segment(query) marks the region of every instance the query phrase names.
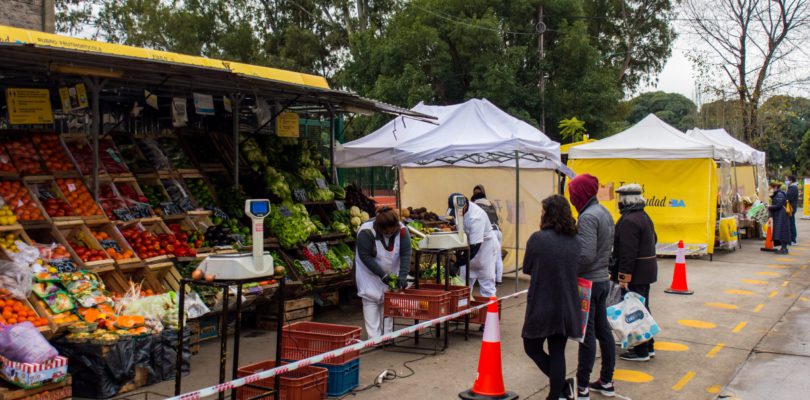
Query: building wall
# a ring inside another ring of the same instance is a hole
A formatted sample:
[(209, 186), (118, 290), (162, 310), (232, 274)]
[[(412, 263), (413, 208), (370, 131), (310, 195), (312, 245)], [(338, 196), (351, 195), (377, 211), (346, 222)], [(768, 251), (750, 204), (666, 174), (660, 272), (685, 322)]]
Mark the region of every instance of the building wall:
[(0, 0), (0, 25), (6, 25), (21, 28), (49, 32), (54, 33), (54, 0)]

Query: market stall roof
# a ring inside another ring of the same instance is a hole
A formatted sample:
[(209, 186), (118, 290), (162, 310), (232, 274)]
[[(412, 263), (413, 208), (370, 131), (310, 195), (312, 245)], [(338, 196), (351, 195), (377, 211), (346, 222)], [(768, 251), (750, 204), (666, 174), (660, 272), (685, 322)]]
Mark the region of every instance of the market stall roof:
[(560, 153), (563, 154), (568, 154), (572, 148), (580, 146), (586, 144), (598, 141), (597, 139), (593, 139), (589, 138), (584, 140), (576, 142), (561, 145), (560, 149)]
[(4, 80), (12, 85), (16, 78), (30, 82), (32, 74), (90, 76), (106, 77), (111, 85), (139, 84), (154, 92), (159, 89), (172, 90), (192, 90), (214, 94), (229, 94), (239, 92), (271, 97), (283, 101), (287, 99), (303, 103), (320, 104), (329, 104), (344, 112), (382, 112), (412, 116), (418, 118), (431, 118), (412, 111), (361, 97), (352, 93), (331, 89), (324, 77), (277, 69), (169, 52), (75, 38), (0, 25), (0, 57), (4, 60), (2, 67)]
[(706, 158), (714, 159), (723, 157), (717, 151), (715, 146), (686, 136), (682, 132), (666, 123), (653, 114), (650, 114), (632, 127), (617, 134), (599, 141), (572, 148), (569, 154), (569, 159), (607, 159), (620, 158), (654, 160)]
[(695, 128), (686, 132), (687, 136), (703, 140), (712, 143), (733, 148), (738, 157), (735, 160), (737, 163), (763, 165), (765, 164), (765, 153), (754, 148), (730, 135), (725, 129), (713, 129), (707, 130)]
[(450, 106), (429, 106), (421, 103), (411, 110), (438, 117), (438, 125), (398, 118), (366, 137), (346, 144), (338, 151), (337, 166), (356, 167), (382, 165), (402, 165), (410, 167), (432, 166), (489, 167), (514, 167), (517, 155), (521, 168), (542, 168), (571, 172), (560, 161), (559, 144), (551, 140), (536, 128), (506, 113), (487, 100), (473, 99), (464, 103)]

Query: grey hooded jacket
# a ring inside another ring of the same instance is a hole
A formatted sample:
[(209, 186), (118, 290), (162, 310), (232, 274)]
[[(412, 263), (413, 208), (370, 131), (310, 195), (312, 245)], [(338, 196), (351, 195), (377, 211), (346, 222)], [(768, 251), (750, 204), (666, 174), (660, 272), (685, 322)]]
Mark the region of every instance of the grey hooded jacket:
[(614, 220), (609, 211), (594, 197), (586, 205), (580, 212), (578, 220), (578, 239), (581, 249), (578, 261), (578, 277), (595, 282), (609, 281), (609, 265), (614, 239)]

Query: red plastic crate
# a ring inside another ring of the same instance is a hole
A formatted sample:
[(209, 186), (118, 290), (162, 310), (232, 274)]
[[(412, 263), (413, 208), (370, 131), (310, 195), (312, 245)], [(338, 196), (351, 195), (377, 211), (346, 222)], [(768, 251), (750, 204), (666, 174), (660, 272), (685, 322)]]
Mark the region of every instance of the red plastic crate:
[[(449, 292), (451, 295), (448, 312), (451, 314), (469, 308), (470, 300), (471, 288), (466, 286), (459, 286), (449, 285)], [(445, 289), (445, 284), (427, 283), (419, 283), (419, 289), (437, 290), (444, 291)]]
[(420, 289), (405, 289), (398, 292), (386, 292), (384, 299), (384, 317), (405, 318), (419, 320), (428, 320), (438, 318), (448, 314), (451, 292)]
[[(361, 332), (360, 327), (310, 322), (298, 322), (284, 327), (282, 333), (282, 358), (292, 360), (300, 360), (341, 348), (360, 340)], [(322, 363), (332, 365), (341, 365), (359, 358), (359, 351), (353, 351)]]
[[(481, 324), (481, 325), (485, 324), (486, 320), (487, 312), (487, 307), (485, 307), (477, 310), (473, 310), (470, 314), (470, 323)], [(489, 301), (488, 297), (478, 296), (474, 296), (469, 307), (473, 307), (488, 303)], [(502, 302), (498, 300), (498, 308), (499, 318), (501, 312)], [(461, 317), (456, 319), (458, 321), (463, 321), (465, 317)]]
[[(315, 400), (326, 399), (327, 395), (328, 371), (325, 367), (307, 366), (282, 374), (280, 380), (280, 388), (279, 399), (284, 400)], [(275, 388), (275, 377), (260, 380), (247, 386), (237, 388), (236, 400), (273, 399), (273, 394), (267, 392)], [(269, 360), (241, 367), (237, 370), (237, 378), (243, 377), (274, 368), (275, 361)]]

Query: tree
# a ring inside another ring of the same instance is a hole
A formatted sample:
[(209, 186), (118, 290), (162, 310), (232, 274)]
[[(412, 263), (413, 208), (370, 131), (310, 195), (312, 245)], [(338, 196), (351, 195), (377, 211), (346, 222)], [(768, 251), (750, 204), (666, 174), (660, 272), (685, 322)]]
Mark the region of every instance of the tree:
[(630, 124), (634, 124), (650, 114), (654, 114), (669, 124), (683, 131), (696, 127), (696, 119), (697, 107), (691, 100), (680, 94), (657, 91), (644, 93), (634, 98), (629, 101), (629, 113), (627, 120)]
[(676, 35), (669, 22), (674, 15), (674, 1), (668, 0), (585, 0), (584, 9), (589, 20), (589, 33), (595, 40), (597, 46), (605, 58), (605, 63), (615, 69), (616, 76), (624, 90), (635, 90), (642, 82), (654, 80), (656, 74), (662, 70), (671, 53), (671, 47)]
[(801, 160), (797, 150), (801, 145), (804, 135), (810, 128), (810, 99), (786, 96), (774, 96), (765, 101), (760, 109), (761, 119), (761, 131), (752, 143), (754, 147), (767, 153), (768, 170), (772, 172), (795, 171)]
[(692, 32), (708, 47), (707, 62), (721, 72), (726, 83), (725, 87), (715, 87), (715, 91), (724, 92), (729, 85), (734, 96), (738, 99), (743, 128), (742, 137), (749, 141), (759, 136), (759, 109), (761, 101), (778, 89), (807, 78), (794, 75), (799, 63), (791, 57), (804, 43), (810, 23), (810, 0), (685, 0), (684, 10), (689, 19)]
[(802, 139), (801, 144), (798, 150), (797, 158), (799, 163), (799, 167), (796, 172), (802, 175), (806, 175), (810, 174), (810, 129), (804, 133)]
[(560, 135), (562, 139), (570, 139), (571, 142), (577, 142), (583, 140), (584, 135), (587, 133), (587, 129), (585, 127), (585, 122), (576, 118), (577, 117), (572, 117), (569, 119), (563, 119), (558, 123), (558, 128), (560, 128)]

